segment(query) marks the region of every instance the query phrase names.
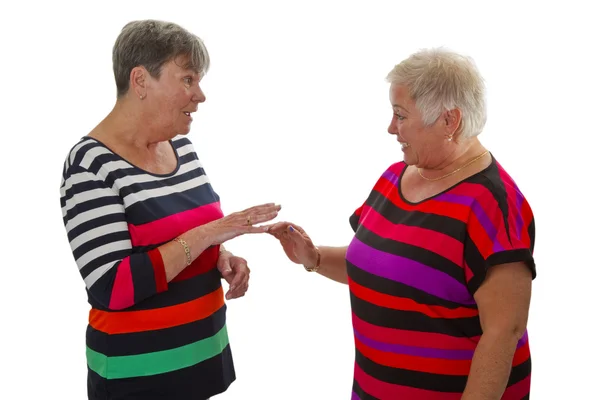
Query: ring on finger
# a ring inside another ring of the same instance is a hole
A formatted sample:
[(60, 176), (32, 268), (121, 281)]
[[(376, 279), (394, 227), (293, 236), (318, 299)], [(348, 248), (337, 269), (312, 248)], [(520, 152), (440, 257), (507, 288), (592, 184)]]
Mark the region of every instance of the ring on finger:
[(248, 217), (247, 218), (247, 225), (250, 226), (252, 225), (250, 216)]

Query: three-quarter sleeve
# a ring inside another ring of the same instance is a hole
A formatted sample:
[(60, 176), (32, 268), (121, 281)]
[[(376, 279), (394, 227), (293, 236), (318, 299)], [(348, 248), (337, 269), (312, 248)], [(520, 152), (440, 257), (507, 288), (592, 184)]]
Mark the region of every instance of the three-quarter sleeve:
[(168, 286), (162, 258), (158, 249), (140, 253), (134, 253), (126, 219), (124, 203), (118, 192), (112, 189), (97, 173), (93, 173), (78, 165), (69, 165), (68, 159), (65, 163), (60, 191), (62, 214), (72, 253), (89, 293), (94, 300), (107, 309), (118, 310), (125, 309), (157, 293), (167, 290)]

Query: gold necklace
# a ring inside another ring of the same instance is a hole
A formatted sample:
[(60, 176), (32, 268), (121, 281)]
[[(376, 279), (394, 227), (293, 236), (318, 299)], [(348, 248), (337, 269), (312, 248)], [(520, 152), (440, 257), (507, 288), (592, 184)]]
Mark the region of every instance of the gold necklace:
[(472, 160), (453, 171), (442, 176), (437, 178), (429, 178), (425, 177), (422, 173), (421, 168), (418, 168), (418, 172), (420, 176), (424, 179), (428, 181), (437, 181), (443, 179), (456, 173), (477, 161), (489, 153), (489, 150), (483, 153)]

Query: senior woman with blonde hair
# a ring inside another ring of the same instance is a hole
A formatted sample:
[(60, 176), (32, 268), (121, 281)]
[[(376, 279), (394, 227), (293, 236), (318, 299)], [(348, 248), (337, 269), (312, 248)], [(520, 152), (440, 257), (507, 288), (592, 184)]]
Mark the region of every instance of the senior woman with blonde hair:
[(302, 227), (286, 222), (275, 223), (269, 230), (279, 240), (290, 260), (333, 280), (349, 285), (355, 342), (355, 361), (352, 399), (470, 400), (499, 399), (529, 399), (531, 366), (528, 336), (526, 330), (532, 282), (536, 275), (533, 253), (535, 231), (532, 210), (514, 181), (478, 139), (487, 119), (483, 80), (471, 59), (443, 49), (421, 50), (395, 66), (388, 76), (393, 114), (388, 131), (400, 143), (404, 160), (392, 165), (379, 177), (367, 199), (351, 216), (349, 222), (356, 234), (347, 247), (315, 246)]
[(221, 210), (219, 197), (212, 187), (191, 142), (185, 136), (190, 130), (192, 115), (206, 98), (199, 85), (209, 66), (209, 56), (202, 40), (174, 23), (147, 20), (131, 22), (123, 28), (113, 47), (113, 65), (117, 90), (116, 104), (107, 117), (71, 149), (65, 162), (60, 192), (64, 223), (75, 260), (85, 284), (91, 309), (87, 331), (88, 398), (95, 400), (205, 399), (225, 391), (236, 378), (226, 326), (224, 295), (220, 278), (229, 282), (228, 299), (242, 297), (248, 288), (249, 269), (245, 260), (224, 250), (223, 243), (242, 234), (265, 232), (267, 228), (254, 225), (274, 219), (281, 208), (274, 204), (261, 205), (225, 216)]

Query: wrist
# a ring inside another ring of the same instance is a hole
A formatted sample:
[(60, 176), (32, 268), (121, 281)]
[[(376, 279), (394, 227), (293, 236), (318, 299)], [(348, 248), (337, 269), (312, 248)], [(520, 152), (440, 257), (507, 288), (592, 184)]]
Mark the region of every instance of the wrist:
[(318, 247), (314, 246), (314, 254), (311, 261), (310, 265), (304, 265), (304, 268), (309, 272), (318, 272), (319, 269), (321, 265), (321, 253)]

